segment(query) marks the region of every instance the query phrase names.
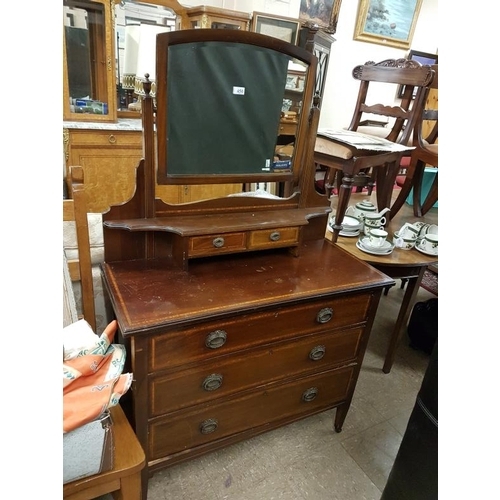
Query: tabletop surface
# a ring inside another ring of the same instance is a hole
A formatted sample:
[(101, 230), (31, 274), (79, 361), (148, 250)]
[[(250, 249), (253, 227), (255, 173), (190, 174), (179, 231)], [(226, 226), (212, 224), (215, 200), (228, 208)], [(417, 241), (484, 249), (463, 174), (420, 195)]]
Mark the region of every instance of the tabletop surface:
[[(356, 243), (360, 237), (345, 237), (338, 235), (337, 245), (356, 257), (371, 264), (393, 266), (425, 266), (438, 261), (438, 257), (424, 254), (414, 248), (410, 250), (403, 250), (396, 247), (391, 254), (383, 256), (369, 254), (360, 250), (356, 247)], [(413, 215), (413, 210), (411, 205), (405, 203), (401, 209), (385, 228), (389, 234), (388, 238), (391, 242), (395, 231), (399, 230), (404, 223), (409, 222), (411, 223), (420, 221), (431, 224), (438, 224), (438, 208), (433, 208), (424, 216), (419, 218)], [(376, 205), (376, 196), (374, 191), (371, 196), (361, 193), (352, 193), (348, 204), (353, 205), (363, 200), (368, 200)], [(331, 204), (334, 216), (338, 197), (333, 195)], [(333, 233), (328, 228), (324, 236), (329, 240), (332, 240)], [(398, 191), (394, 191), (396, 196)]]

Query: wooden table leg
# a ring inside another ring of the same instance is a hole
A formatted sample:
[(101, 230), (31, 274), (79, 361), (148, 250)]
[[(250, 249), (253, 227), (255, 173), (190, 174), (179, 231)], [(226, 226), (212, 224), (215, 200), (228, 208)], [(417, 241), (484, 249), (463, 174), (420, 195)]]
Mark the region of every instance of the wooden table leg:
[(395, 357), (395, 352), (403, 333), (403, 328), (406, 326), (410, 312), (410, 304), (412, 304), (416, 296), (426, 268), (426, 266), (421, 266), (418, 276), (409, 278), (406, 289), (395, 326), (391, 337), (383, 368), (383, 372), (387, 374), (390, 373)]
[(338, 200), (334, 223), (333, 228), (333, 233), (332, 242), (334, 243), (338, 240), (338, 235), (343, 226), (342, 225), (343, 219), (348, 206), (349, 201), (351, 193), (353, 181), (353, 174), (344, 174), (338, 195)]

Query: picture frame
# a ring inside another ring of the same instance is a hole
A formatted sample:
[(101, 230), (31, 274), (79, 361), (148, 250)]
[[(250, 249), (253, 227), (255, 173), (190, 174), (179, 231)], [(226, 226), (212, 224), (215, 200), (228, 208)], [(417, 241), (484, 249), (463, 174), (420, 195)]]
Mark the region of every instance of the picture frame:
[(360, 0), (359, 4), (353, 40), (360, 41), (404, 49), (410, 49), (415, 29), (422, 3), (422, 0), (408, 0), (403, 2), (400, 0)]
[(341, 0), (325, 0), (321, 2), (314, 2), (310, 0), (301, 0), (300, 2), (299, 19), (305, 24), (309, 26), (318, 25), (321, 30), (330, 34), (334, 34), (336, 31), (341, 4)]
[(298, 19), (275, 15), (269, 16), (271, 15), (261, 12), (254, 12), (252, 18), (251, 31), (274, 37), (286, 41), (295, 45), (297, 44), (300, 26), (300, 20)]
[[(411, 49), (409, 52), (407, 59), (411, 60), (415, 60), (421, 64), (426, 66), (426, 64), (431, 65), (438, 64), (438, 54), (434, 54)], [(403, 96), (404, 88), (403, 84), (398, 88), (398, 93), (397, 97), (400, 98)]]

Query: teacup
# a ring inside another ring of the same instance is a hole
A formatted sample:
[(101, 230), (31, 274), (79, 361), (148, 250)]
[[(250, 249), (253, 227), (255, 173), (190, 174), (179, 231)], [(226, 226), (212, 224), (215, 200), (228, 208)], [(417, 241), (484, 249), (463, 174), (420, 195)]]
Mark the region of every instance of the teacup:
[(369, 240), (369, 244), (373, 247), (380, 247), (384, 244), (386, 240), (388, 235), (387, 231), (386, 231), (382, 229), (372, 229), (369, 235), (368, 236)]
[(415, 247), (416, 241), (416, 236), (415, 238), (411, 236), (410, 237), (406, 236), (402, 236), (400, 232), (396, 231), (394, 234), (393, 241), (394, 245), (398, 248), (402, 249), (403, 250), (410, 250)]
[(429, 254), (438, 255), (438, 236), (434, 234), (427, 234), (417, 242), (417, 247), (425, 252)]
[(365, 236), (369, 236), (372, 229), (384, 229), (384, 225), (386, 221), (385, 217), (381, 217), (377, 214), (366, 214), (364, 220), (364, 224), (363, 228)]
[(417, 226), (409, 223), (405, 223), (400, 229), (398, 232), (399, 236), (400, 237), (406, 239), (415, 239), (419, 236), (420, 227)]

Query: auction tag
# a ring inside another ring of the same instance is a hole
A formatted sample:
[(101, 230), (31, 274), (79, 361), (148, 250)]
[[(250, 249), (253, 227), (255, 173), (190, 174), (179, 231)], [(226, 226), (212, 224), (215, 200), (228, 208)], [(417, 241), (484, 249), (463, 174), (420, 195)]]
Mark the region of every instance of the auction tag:
[(233, 86), (233, 94), (236, 95), (245, 95), (245, 89), (246, 88), (242, 87)]

